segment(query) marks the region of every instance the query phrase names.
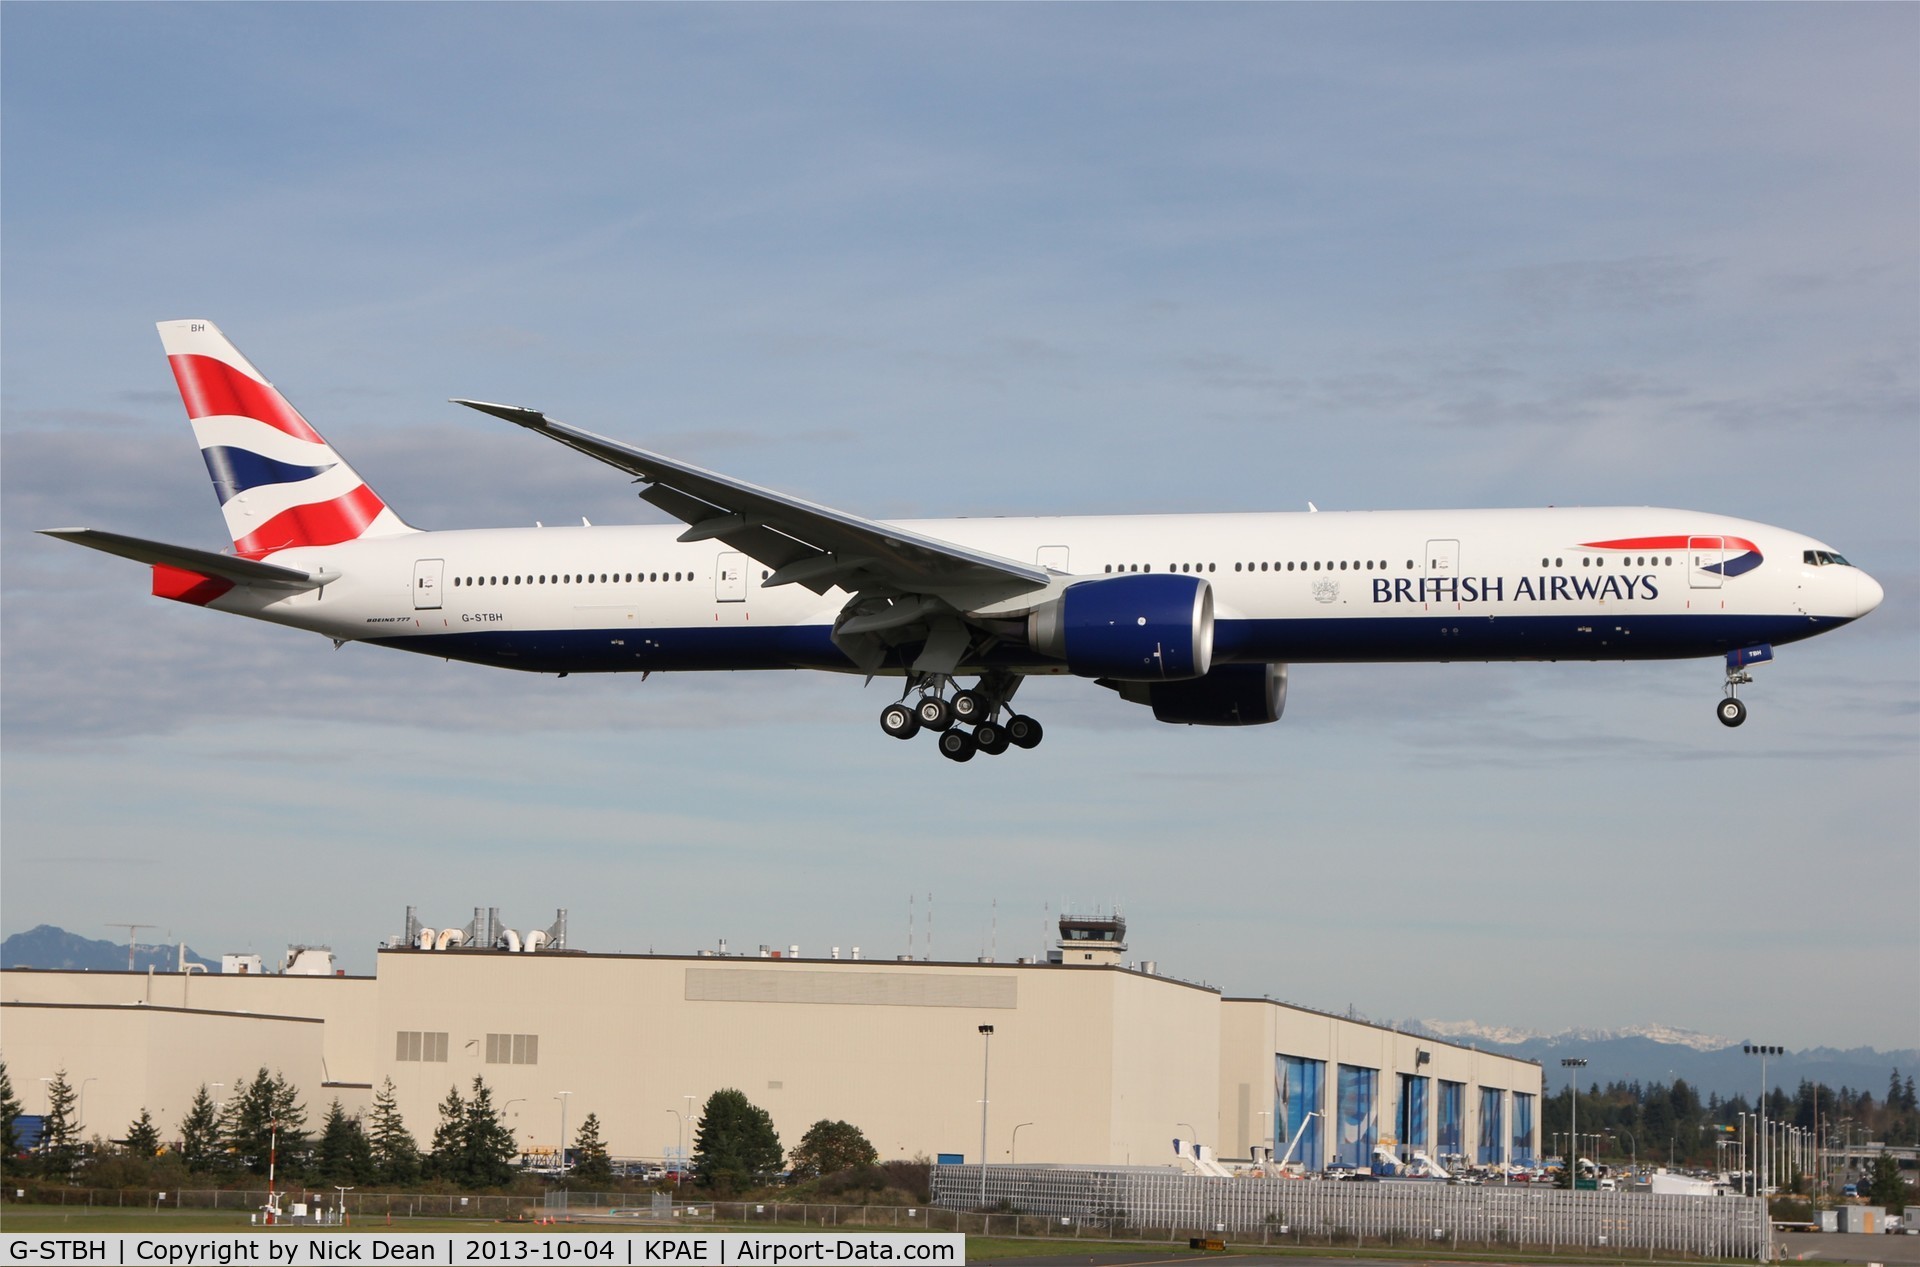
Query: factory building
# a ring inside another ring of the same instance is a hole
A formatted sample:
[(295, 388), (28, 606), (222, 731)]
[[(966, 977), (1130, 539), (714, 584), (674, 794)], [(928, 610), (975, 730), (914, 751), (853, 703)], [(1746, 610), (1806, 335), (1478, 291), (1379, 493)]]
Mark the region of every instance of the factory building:
[(264, 1065), (296, 1083), (315, 1126), (334, 1097), (356, 1112), (391, 1078), (405, 1122), (424, 1145), (448, 1090), (482, 1077), (525, 1149), (549, 1149), (593, 1112), (615, 1156), (671, 1158), (690, 1148), (694, 1121), (710, 1092), (731, 1086), (768, 1111), (789, 1148), (821, 1117), (859, 1125), (884, 1158), (980, 1156), (983, 1093), (988, 1161), (1155, 1164), (1171, 1161), (1174, 1137), (1198, 1141), (1228, 1159), (1261, 1151), (1317, 1170), (1338, 1162), (1366, 1168), (1376, 1146), (1487, 1163), (1530, 1160), (1538, 1150), (1539, 1065), (1264, 999), (1235, 998), (1126, 963), (1123, 919), (1063, 918), (1059, 946), (1044, 964), (804, 958), (764, 949), (759, 955), (634, 955), (493, 949), (505, 939), (418, 937), (380, 952), (374, 977), (6, 970), (0, 977), (5, 1057), (28, 1114), (43, 1110), (41, 1078), (65, 1068), (89, 1134), (116, 1135), (145, 1107), (170, 1132), (200, 1085), (231, 1087)]

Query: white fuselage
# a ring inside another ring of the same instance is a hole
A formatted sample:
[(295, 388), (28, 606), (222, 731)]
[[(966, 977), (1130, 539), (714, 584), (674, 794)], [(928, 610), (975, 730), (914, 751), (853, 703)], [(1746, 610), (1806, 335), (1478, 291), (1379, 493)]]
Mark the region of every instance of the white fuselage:
[[(901, 529), (1089, 580), (1122, 572), (1200, 573), (1214, 590), (1215, 663), (1674, 658), (1798, 640), (1851, 621), (1880, 602), (1878, 583), (1810, 537), (1763, 524), (1689, 511), (1647, 508), (1535, 509), (956, 519), (899, 523)], [(853, 667), (828, 637), (848, 595), (836, 589), (820, 596), (797, 584), (762, 589), (766, 569), (716, 541), (680, 544), (681, 525), (432, 531), (277, 552), (272, 563), (339, 574), (322, 588), (290, 594), (241, 584), (208, 603), (213, 607), (353, 641), (368, 641), (455, 659), (548, 672)], [(976, 663), (1027, 674), (1065, 671), (1014, 639)]]

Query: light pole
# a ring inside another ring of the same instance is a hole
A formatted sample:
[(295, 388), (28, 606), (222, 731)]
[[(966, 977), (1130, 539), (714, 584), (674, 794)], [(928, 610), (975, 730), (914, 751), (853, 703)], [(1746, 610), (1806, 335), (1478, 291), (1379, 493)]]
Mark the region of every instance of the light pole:
[(1017, 1124), (1012, 1131), (1012, 1138), (1010, 1146), (1010, 1164), (1016, 1164), (1017, 1154), (1017, 1140), (1018, 1132), (1022, 1127), (1035, 1124), (1030, 1121)]
[[(501, 1115), (506, 1117), (506, 1112), (513, 1104), (525, 1101), (526, 1097), (516, 1097), (507, 1101), (501, 1108)], [(518, 1146), (517, 1126), (512, 1128), (516, 1142)]]
[(1194, 1137), (1197, 1135), (1197, 1129), (1189, 1123), (1183, 1122), (1176, 1122), (1176, 1126), (1183, 1126), (1187, 1128), (1188, 1133), (1186, 1139), (1197, 1146), (1197, 1142)]
[[(684, 1135), (684, 1123), (680, 1111), (670, 1108), (665, 1111), (676, 1117), (676, 1141), (675, 1152), (684, 1154), (680, 1142)], [(681, 1177), (681, 1172), (684, 1168), (684, 1155), (675, 1159), (674, 1178), (675, 1189), (679, 1188)]]
[(567, 1151), (567, 1117), (568, 1101), (572, 1091), (562, 1091), (553, 1097), (561, 1102), (560, 1123), (560, 1145), (558, 1157), (559, 1176), (564, 1177), (567, 1167), (566, 1163)]
[[(684, 1120), (684, 1136), (681, 1143), (680, 1173), (684, 1173), (690, 1160), (690, 1147), (696, 1140), (693, 1113), (693, 1103), (696, 1097), (691, 1094), (683, 1094), (681, 1098), (687, 1105)], [(676, 1189), (680, 1181), (676, 1178)]]
[(983, 1075), (981, 1146), (980, 1207), (984, 1214), (987, 1202), (987, 1141), (990, 1074), (990, 1042), (996, 1028), (990, 1024), (980, 1024), (977, 1029), (983, 1040)]
[(1569, 1191), (1577, 1190), (1579, 1177), (1578, 1168), (1579, 1145), (1577, 1131), (1577, 1093), (1578, 1069), (1584, 1069), (1588, 1064), (1587, 1058), (1567, 1057), (1560, 1060), (1563, 1068), (1574, 1071), (1569, 1074), (1571, 1098), (1570, 1105), (1570, 1128), (1571, 1156), (1568, 1160), (1569, 1172)]
[(345, 1192), (354, 1190), (354, 1186), (347, 1186), (333, 1185), (339, 1194), (338, 1203), (338, 1220), (343, 1226), (346, 1222), (344, 1196)]
[(1784, 1055), (1783, 1047), (1776, 1045), (1758, 1045), (1748, 1044), (1743, 1047), (1744, 1054), (1757, 1055), (1761, 1058), (1761, 1082), (1759, 1106), (1759, 1134), (1762, 1150), (1758, 1155), (1759, 1166), (1756, 1181), (1758, 1195), (1764, 1197), (1769, 1167), (1765, 1147), (1767, 1140), (1766, 1098), (1768, 1089), (1767, 1084), (1766, 1063), (1769, 1056)]
[(75, 1133), (84, 1140), (85, 1105), (86, 1086), (98, 1078), (94, 1077), (86, 1077), (82, 1081), (77, 1101), (77, 1111), (79, 1120), (76, 1124)]
[(1271, 1129), (1266, 1123), (1272, 1116), (1272, 1110), (1260, 1110), (1257, 1115), (1263, 1120), (1260, 1128), (1261, 1138), (1261, 1145), (1267, 1149), (1268, 1160), (1271, 1161)]

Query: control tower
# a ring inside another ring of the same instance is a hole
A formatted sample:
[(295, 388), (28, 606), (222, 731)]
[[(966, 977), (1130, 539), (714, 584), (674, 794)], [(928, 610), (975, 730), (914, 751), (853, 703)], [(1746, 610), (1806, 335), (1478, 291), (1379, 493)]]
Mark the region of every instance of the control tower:
[(1075, 966), (1120, 966), (1126, 951), (1126, 919), (1116, 911), (1106, 916), (1078, 916), (1063, 913), (1059, 920), (1060, 939), (1057, 948), (1048, 956), (1051, 962)]

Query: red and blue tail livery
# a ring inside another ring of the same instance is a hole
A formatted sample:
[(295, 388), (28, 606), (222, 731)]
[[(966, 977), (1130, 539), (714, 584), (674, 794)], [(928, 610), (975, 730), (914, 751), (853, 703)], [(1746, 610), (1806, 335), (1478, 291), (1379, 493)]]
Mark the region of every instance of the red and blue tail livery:
[(1732, 727), (1747, 717), (1737, 691), (1778, 648), (1835, 630), (1872, 611), (1884, 596), (1876, 580), (1815, 538), (1759, 522), (1698, 511), (1630, 507), (967, 518), (886, 523), (824, 506), (552, 420), (535, 408), (455, 400), (590, 457), (676, 524), (418, 531), (408, 526), (209, 321), (161, 322), (162, 340), (228, 529), (230, 551), (173, 545), (92, 528), (48, 529), (48, 535), (152, 565), (155, 595), (326, 636), (558, 678), (591, 673), (807, 669), (900, 680), (904, 689), (879, 717), (884, 732), (903, 741), (925, 731), (954, 762), (1039, 744), (1041, 724), (1011, 702), (1028, 677), (1088, 679), (1169, 723), (1245, 727), (1281, 718), (1292, 664), (1725, 658), (1717, 718)]
[(158, 323), (162, 342), (225, 517), (236, 555), (257, 560), (287, 548), (335, 545), (364, 538), (410, 532), (381, 499), (210, 321), (187, 320)]

